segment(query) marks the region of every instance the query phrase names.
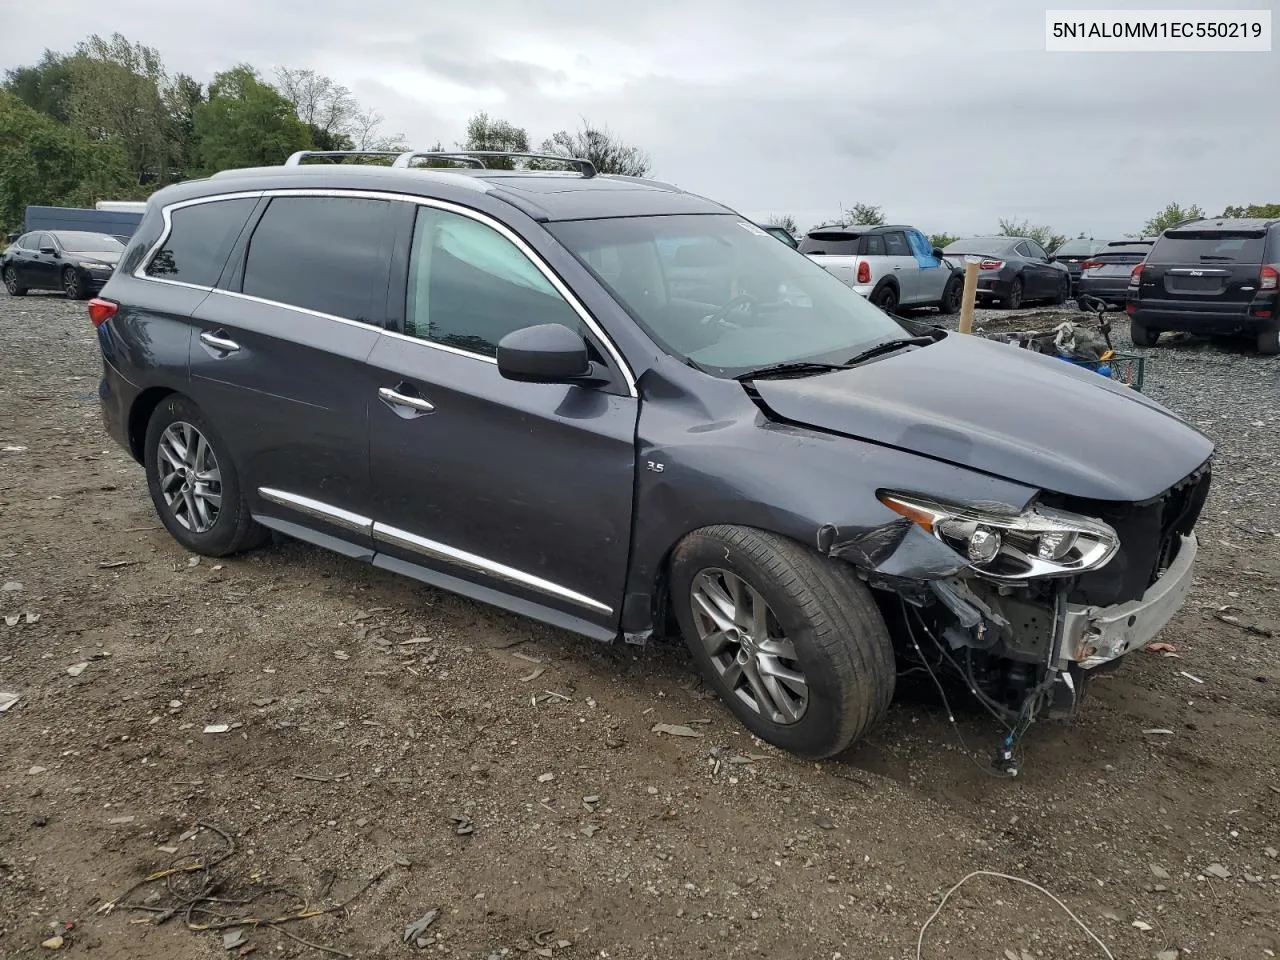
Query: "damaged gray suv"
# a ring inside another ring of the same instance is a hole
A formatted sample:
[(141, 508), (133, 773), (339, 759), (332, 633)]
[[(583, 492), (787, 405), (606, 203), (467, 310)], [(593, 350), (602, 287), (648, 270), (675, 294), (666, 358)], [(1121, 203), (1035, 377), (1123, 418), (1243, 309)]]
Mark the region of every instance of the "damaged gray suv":
[(1073, 707), (1086, 679), (1155, 636), (1182, 603), (1192, 580), (1196, 521), (1209, 487), (1210, 441), (1144, 396), (1060, 360), (890, 317), (805, 257), (726, 207), (662, 183), (598, 174), (587, 161), (507, 158), (538, 170), (487, 169), (485, 157), (408, 153), (387, 166), (297, 155), (282, 167), (231, 171), (157, 192), (113, 277), (89, 307), (105, 366), (99, 392), (108, 431), (143, 465), (159, 519), (186, 549), (217, 557), (260, 545), (269, 529), (604, 642), (681, 633), (706, 678), (741, 721), (766, 741), (808, 757), (834, 755), (868, 732), (888, 709), (901, 663), (953, 670), (995, 711), (1024, 721)]

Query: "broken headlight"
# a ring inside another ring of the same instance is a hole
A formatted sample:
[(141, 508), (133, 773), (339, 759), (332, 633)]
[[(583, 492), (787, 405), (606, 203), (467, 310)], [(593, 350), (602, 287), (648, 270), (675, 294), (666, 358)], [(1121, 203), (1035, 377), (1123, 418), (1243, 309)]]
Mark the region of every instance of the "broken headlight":
[(1091, 518), (1042, 506), (1032, 506), (1019, 513), (1000, 512), (989, 507), (945, 502), (916, 495), (882, 491), (877, 496), (889, 508), (911, 520), (965, 558), (976, 572), (997, 580), (1022, 580), (1040, 577), (1065, 576), (1099, 568), (1110, 561), (1119, 548), (1119, 537), (1109, 525)]

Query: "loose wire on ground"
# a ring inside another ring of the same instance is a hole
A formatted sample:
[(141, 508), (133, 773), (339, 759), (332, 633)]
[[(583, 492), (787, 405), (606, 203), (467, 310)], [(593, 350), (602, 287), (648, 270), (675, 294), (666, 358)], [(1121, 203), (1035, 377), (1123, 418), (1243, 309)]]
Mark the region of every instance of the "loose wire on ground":
[(986, 870), (978, 870), (969, 873), (947, 891), (932, 914), (921, 927), (918, 938), (916, 960), (923, 960), (923, 945), (925, 933), (934, 920), (938, 917), (949, 899), (961, 886), (974, 877), (985, 876), (1008, 880), (1032, 888), (1050, 899), (1066, 913), (1101, 949), (1108, 960), (1115, 960), (1114, 956), (1104, 942), (1068, 907), (1056, 896), (1034, 882), (1012, 875)]

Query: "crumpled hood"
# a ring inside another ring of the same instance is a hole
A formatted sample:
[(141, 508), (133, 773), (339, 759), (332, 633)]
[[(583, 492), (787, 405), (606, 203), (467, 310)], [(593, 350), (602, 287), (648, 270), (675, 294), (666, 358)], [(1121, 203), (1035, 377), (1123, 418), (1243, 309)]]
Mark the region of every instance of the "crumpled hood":
[[(932, 345), (888, 356), (849, 370), (809, 377), (759, 380), (753, 384), (765, 406), (780, 418), (820, 430), (908, 450), (1060, 494), (1090, 499), (1135, 502), (1155, 497), (1200, 466), (1214, 451), (1210, 440), (1159, 404), (1094, 372), (1051, 357), (973, 336), (952, 334)], [(946, 490), (923, 491), (945, 497)]]

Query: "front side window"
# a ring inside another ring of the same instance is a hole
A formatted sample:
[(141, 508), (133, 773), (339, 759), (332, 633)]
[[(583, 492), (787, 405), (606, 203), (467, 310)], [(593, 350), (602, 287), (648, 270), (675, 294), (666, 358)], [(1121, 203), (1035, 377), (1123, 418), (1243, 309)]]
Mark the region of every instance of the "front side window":
[[(902, 327), (808, 257), (798, 257), (764, 231), (734, 215), (679, 215), (570, 221), (548, 224), (549, 231), (602, 281), (614, 297), (661, 348), (678, 359), (690, 361), (711, 375), (729, 377), (778, 363), (809, 360), (836, 363), (847, 361), (870, 344), (905, 335)], [(682, 265), (675, 262), (681, 249), (691, 249)], [(697, 294), (693, 293), (695, 270), (701, 271)]]
[(252, 210), (256, 200), (247, 198), (214, 201), (178, 208), (170, 212), (171, 228), (161, 247), (143, 270), (147, 276), (178, 281), (204, 287), (213, 287), (219, 278), (231, 249)]
[(353, 197), (291, 196), (273, 198), (256, 226), (248, 246), (242, 292), (262, 299), (355, 321), (370, 322), (372, 317), (384, 313), (388, 265), (395, 228), (392, 201)]
[(497, 230), (466, 216), (425, 206), (418, 211), (410, 260), (404, 333), (441, 345), (492, 358), (501, 339), (513, 331), (534, 325), (557, 323), (582, 332), (583, 326), (577, 313), (529, 258)]
[(81, 253), (121, 253), (125, 246), (113, 236), (76, 231), (59, 231), (54, 235), (64, 250)]
[(1031, 256), (1036, 259), (1044, 259), (1046, 254), (1042, 247), (1033, 241), (1028, 241), (1027, 247)]

